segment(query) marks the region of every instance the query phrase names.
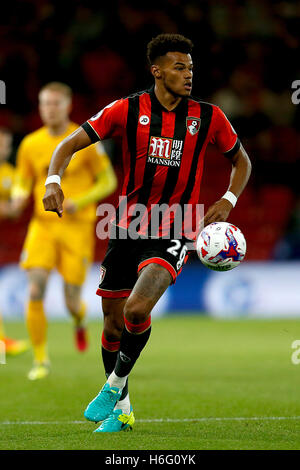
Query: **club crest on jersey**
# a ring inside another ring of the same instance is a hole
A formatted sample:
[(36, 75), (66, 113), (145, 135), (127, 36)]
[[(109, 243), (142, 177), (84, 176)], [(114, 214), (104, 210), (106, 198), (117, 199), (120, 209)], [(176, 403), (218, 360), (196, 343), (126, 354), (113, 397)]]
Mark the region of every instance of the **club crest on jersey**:
[(192, 117), (187, 117), (186, 120), (186, 126), (188, 131), (192, 136), (198, 133), (201, 124), (201, 120), (200, 118)]
[(103, 282), (106, 272), (106, 268), (102, 266), (100, 268), (100, 274), (99, 285)]
[(148, 156), (147, 162), (152, 163), (158, 164), (166, 166), (175, 166), (180, 167), (181, 160), (183, 148), (183, 142), (184, 141), (170, 138), (158, 137), (151, 136), (149, 143)]

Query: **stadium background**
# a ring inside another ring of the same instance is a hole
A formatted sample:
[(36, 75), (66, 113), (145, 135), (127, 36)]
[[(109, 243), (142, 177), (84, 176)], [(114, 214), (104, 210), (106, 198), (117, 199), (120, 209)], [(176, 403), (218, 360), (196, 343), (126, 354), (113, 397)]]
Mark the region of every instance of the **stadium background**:
[[(151, 1), (148, 5), (135, 1), (113, 1), (95, 8), (94, 2), (26, 1), (5, 2), (1, 7), (0, 79), (6, 83), (6, 105), (0, 105), (0, 125), (10, 128), (14, 135), (14, 150), (10, 161), (15, 162), (15, 153), (21, 138), (41, 125), (37, 107), (37, 97), (40, 87), (49, 81), (58, 80), (68, 83), (74, 91), (72, 119), (80, 124), (108, 103), (137, 89), (143, 89), (151, 84), (145, 57), (146, 43), (160, 32), (179, 32), (191, 38), (195, 45), (193, 56), (195, 67), (193, 94), (218, 105), (223, 109), (236, 129), (252, 161), (253, 171), (249, 184), (229, 219), (243, 230), (248, 244), (247, 258), (238, 269), (226, 274), (210, 272), (193, 256), (174, 287), (170, 288), (157, 307), (157, 314), (177, 310), (208, 312), (217, 315), (298, 315), (300, 302), (299, 286), (300, 276), (300, 236), (299, 159), (300, 139), (299, 135), (300, 107), (292, 103), (292, 82), (300, 77), (299, 54), (300, 4), (292, 1), (194, 1)], [(5, 316), (22, 316), (26, 287), (25, 275), (16, 268), (31, 211), (30, 206), (17, 222), (0, 221), (0, 307)], [(221, 196), (226, 189), (230, 168), (226, 160), (209, 148), (206, 158), (200, 199), (206, 206)], [(97, 239), (96, 260), (84, 290), (91, 314), (99, 314), (99, 300), (94, 294), (99, 266), (107, 244)], [(65, 315), (58, 277), (53, 276), (48, 290), (47, 301), (49, 314)], [(110, 141), (106, 145), (121, 181), (119, 148)], [(117, 201), (118, 191), (108, 201)]]

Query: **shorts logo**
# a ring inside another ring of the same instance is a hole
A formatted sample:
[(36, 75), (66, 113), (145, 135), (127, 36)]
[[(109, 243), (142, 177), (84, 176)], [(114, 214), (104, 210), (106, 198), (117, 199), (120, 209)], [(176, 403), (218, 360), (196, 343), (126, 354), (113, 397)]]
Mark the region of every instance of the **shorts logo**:
[(199, 130), (201, 125), (201, 119), (199, 118), (191, 117), (187, 117), (186, 120), (186, 126), (188, 131), (192, 136), (198, 133)]
[(180, 167), (182, 153), (183, 151), (183, 141), (170, 138), (156, 137), (151, 136), (149, 144), (148, 156), (147, 162), (152, 163), (158, 164), (166, 166), (175, 166)]
[(100, 276), (99, 285), (103, 282), (106, 272), (106, 268), (102, 266), (100, 268)]
[(139, 120), (140, 124), (145, 125), (149, 124), (150, 120), (148, 116), (146, 115), (142, 115)]

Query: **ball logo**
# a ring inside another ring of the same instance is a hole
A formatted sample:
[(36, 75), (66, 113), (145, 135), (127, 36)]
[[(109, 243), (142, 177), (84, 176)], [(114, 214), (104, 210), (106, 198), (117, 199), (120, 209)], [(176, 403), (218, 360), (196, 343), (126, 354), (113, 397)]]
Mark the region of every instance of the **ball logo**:
[(142, 115), (139, 120), (140, 124), (145, 125), (149, 124), (150, 120), (148, 116), (146, 115)]

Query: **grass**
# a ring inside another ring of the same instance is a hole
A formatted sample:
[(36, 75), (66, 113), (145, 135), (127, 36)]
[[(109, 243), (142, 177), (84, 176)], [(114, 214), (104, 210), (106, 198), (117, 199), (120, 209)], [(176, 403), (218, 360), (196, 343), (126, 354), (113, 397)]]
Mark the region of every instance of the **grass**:
[[(49, 345), (52, 368), (50, 376), (42, 381), (32, 383), (25, 378), (32, 361), (31, 352), (13, 358), (7, 357), (7, 365), (0, 365), (0, 450), (35, 449), (173, 450), (224, 449), (300, 449), (300, 403), (299, 398), (300, 366), (291, 363), (292, 350), (291, 345), (295, 339), (300, 339), (300, 323), (296, 320), (216, 320), (199, 316), (171, 316), (153, 321), (153, 328), (150, 340), (131, 374), (130, 383), (130, 395), (137, 421), (133, 432), (113, 434), (92, 434), (97, 426), (84, 420), (83, 412), (87, 404), (98, 392), (104, 382), (104, 376), (100, 351), (101, 323), (93, 322), (89, 323), (90, 350), (82, 355), (74, 350), (71, 325), (67, 323), (51, 322), (49, 326)], [(10, 336), (25, 337), (25, 326), (20, 323), (7, 323), (7, 332)], [(146, 422), (154, 419), (162, 419), (162, 422)], [(179, 421), (167, 422), (168, 417)]]

